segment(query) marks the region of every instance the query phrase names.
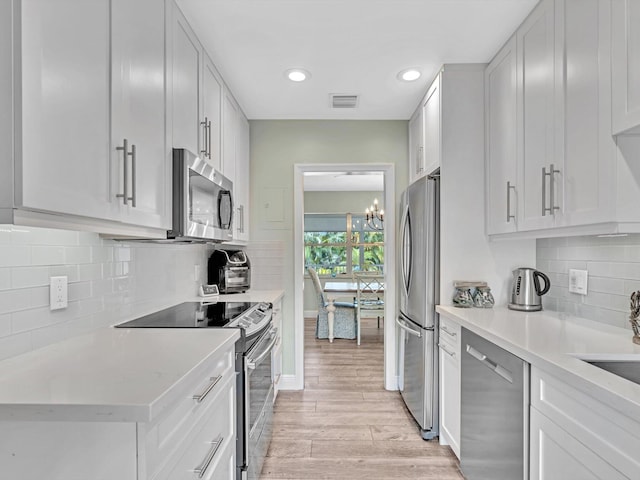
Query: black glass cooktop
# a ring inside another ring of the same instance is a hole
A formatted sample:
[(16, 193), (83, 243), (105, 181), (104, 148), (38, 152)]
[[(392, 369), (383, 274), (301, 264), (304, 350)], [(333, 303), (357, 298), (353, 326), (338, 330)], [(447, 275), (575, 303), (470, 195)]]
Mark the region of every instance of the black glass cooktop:
[(230, 325), (235, 318), (254, 306), (260, 304), (251, 302), (221, 302), (213, 303), (187, 302), (136, 319), (116, 326), (123, 328), (141, 328), (145, 327), (152, 328), (211, 328), (241, 325)]

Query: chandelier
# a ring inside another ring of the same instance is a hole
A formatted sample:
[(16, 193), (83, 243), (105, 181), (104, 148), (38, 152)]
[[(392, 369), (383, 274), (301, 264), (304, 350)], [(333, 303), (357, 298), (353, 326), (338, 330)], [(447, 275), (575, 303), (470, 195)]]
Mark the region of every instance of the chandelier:
[(379, 210), (378, 205), (378, 200), (374, 198), (374, 203), (370, 207), (365, 210), (366, 222), (367, 227), (373, 230), (380, 231), (384, 229), (384, 210)]

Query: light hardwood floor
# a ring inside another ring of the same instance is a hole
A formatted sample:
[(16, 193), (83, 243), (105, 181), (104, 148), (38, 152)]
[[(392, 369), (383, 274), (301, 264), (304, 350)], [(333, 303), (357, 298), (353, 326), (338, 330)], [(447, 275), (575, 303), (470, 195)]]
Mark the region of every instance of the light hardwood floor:
[(275, 406), (273, 439), (262, 471), (261, 480), (284, 479), (308, 480), (321, 479), (391, 479), (462, 480), (456, 457), (449, 448), (438, 445), (437, 440), (428, 442), (421, 439), (417, 426), (406, 409), (398, 392), (385, 391), (383, 385), (383, 328), (377, 329), (375, 318), (363, 321), (361, 346), (357, 346), (355, 340), (336, 339), (333, 344), (314, 338), (315, 319), (305, 319), (305, 391), (280, 391)]

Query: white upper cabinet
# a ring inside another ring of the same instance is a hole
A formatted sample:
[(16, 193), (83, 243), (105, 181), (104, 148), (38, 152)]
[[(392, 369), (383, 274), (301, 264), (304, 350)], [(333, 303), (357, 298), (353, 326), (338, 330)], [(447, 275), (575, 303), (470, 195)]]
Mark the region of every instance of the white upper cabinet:
[(236, 220), (234, 232), (234, 237), (241, 242), (247, 242), (249, 238), (250, 177), (250, 126), (249, 122), (244, 115), (240, 115), (238, 129), (238, 136), (236, 158), (236, 163), (234, 187), (234, 193), (236, 200)]
[(412, 117), (409, 122), (409, 182), (411, 183), (421, 175), (424, 170), (424, 160), (423, 121), (423, 114), (422, 105), (420, 105)]
[(110, 101), (109, 96), (110, 74), (110, 2), (106, 0), (80, 0), (61, 2), (46, 0), (25, 0), (16, 5), (22, 10), (18, 13), (19, 27), (16, 56), (22, 61), (14, 65), (20, 83), (14, 92), (16, 99), (15, 205), (23, 209), (77, 215), (102, 219), (115, 219), (110, 194)]
[(554, 33), (553, 0), (542, 0), (517, 31), (516, 38), (519, 65), (518, 72), (518, 129), (522, 137), (518, 144), (518, 159), (521, 166), (518, 181), (519, 195), (522, 201), (518, 202), (518, 227), (523, 230), (528, 230), (553, 227), (555, 217), (561, 210), (561, 199), (559, 186), (561, 182), (562, 165), (554, 161), (554, 124), (555, 120), (554, 73)]
[(214, 65), (206, 53), (204, 57), (202, 87), (202, 112), (201, 128), (203, 139), (201, 143), (201, 153), (214, 168), (218, 170), (222, 170), (221, 154), (222, 153), (221, 144), (222, 109), (221, 107), (223, 84), (221, 79)]
[(169, 52), (170, 58), (172, 84), (170, 91), (170, 98), (172, 113), (172, 123), (171, 135), (173, 148), (184, 148), (194, 153), (202, 153), (201, 144), (204, 144), (204, 128), (201, 117), (200, 89), (203, 61), (203, 50), (197, 38), (180, 10), (175, 5), (172, 12), (173, 18), (171, 29), (171, 39)]
[(442, 72), (440, 72), (434, 80), (425, 97), (422, 108), (423, 124), (423, 146), (424, 144), (422, 160), (421, 174), (429, 174), (441, 166), (441, 125), (442, 121), (441, 108), (441, 96)]
[(485, 71), (485, 89), (486, 107), (485, 111), (486, 187), (487, 203), (486, 228), (487, 234), (501, 234), (515, 231), (517, 222), (518, 191), (516, 178), (517, 136), (516, 121), (517, 117), (516, 60), (516, 38), (512, 37), (490, 63)]
[[(18, 147), (15, 152), (14, 206), (24, 212), (53, 213), (56, 225), (73, 227), (81, 223), (102, 232), (118, 231), (121, 224), (160, 230), (150, 236), (159, 236), (171, 223), (168, 190), (170, 178), (165, 131), (165, 65), (164, 61), (165, 17), (164, 5), (150, 0), (137, 2), (99, 0), (55, 2), (43, 0), (25, 0), (16, 4), (15, 16), (20, 28), (16, 33), (15, 53), (20, 60), (13, 65), (20, 86), (14, 91), (16, 111), (15, 136)], [(112, 224), (96, 224), (96, 219), (117, 222)]]
[[(592, 229), (615, 229), (616, 147), (611, 134), (611, 0), (542, 0), (515, 33), (515, 67), (513, 63), (513, 40), (509, 41), (486, 69), (486, 111), (487, 127), (486, 150), (488, 194), (487, 201), (487, 231), (489, 235), (509, 234), (515, 232), (536, 232), (536, 236), (544, 236), (546, 230), (550, 235), (556, 228), (583, 228), (575, 233), (588, 234), (587, 226)], [(513, 132), (513, 87), (510, 80), (514, 67), (516, 72), (516, 128)], [(511, 160), (514, 142), (517, 155)], [(515, 184), (510, 178), (516, 172)]]
[(611, 221), (615, 212), (615, 164), (616, 146), (611, 134), (611, 9), (609, 0), (556, 0), (555, 17), (558, 89), (561, 94), (556, 119), (556, 164), (565, 164), (558, 179), (562, 181), (564, 192), (562, 216), (557, 225), (576, 226)]
[(612, 0), (613, 22), (612, 38), (613, 44), (612, 60), (613, 98), (613, 134), (627, 133), (640, 134), (640, 3), (636, 0)]
[(240, 110), (233, 97), (226, 89), (223, 94), (223, 106), (222, 110), (223, 114), (222, 137), (222, 171), (224, 175), (233, 181), (235, 186), (236, 177), (235, 173), (237, 142)]
[[(165, 131), (165, 12), (163, 3), (159, 6), (157, 0), (112, 0), (112, 87), (111, 198), (116, 198), (123, 221), (140, 225), (167, 229), (171, 227), (171, 149), (167, 144)], [(127, 150), (123, 149), (126, 140)]]

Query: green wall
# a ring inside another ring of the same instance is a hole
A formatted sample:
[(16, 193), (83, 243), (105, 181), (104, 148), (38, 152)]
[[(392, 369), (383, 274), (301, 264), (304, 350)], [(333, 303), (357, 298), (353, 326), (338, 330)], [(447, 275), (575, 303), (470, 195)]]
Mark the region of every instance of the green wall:
[[(252, 120), (251, 128), (251, 241), (277, 241), (282, 243), (286, 254), (283, 261), (285, 298), (283, 304), (283, 375), (295, 375), (294, 338), (294, 292), (293, 183), (295, 164), (324, 163), (395, 163), (396, 194), (397, 199), (408, 183), (408, 122), (399, 120), (381, 121), (301, 120)], [(392, 207), (385, 205), (386, 210)]]

